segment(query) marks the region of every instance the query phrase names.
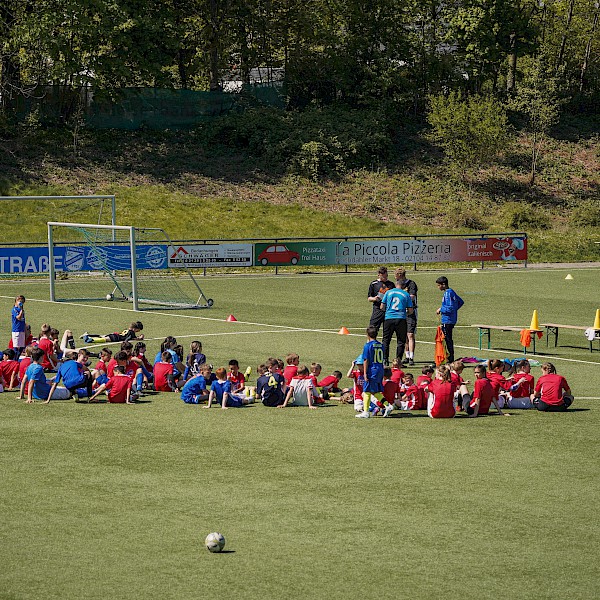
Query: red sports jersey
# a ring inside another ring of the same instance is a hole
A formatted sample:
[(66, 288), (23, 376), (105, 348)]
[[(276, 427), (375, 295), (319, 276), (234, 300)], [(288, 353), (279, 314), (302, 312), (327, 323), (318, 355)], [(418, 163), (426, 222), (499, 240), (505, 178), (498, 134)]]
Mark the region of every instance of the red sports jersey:
[(479, 400), (479, 407), (478, 414), (488, 414), (494, 395), (494, 390), (492, 384), (488, 379), (481, 378), (475, 380), (474, 386), (474, 390), (470, 406), (474, 407), (476, 403), (476, 400)]
[(98, 371), (103, 370), (106, 374), (107, 370), (107, 365), (103, 360), (99, 360), (94, 367), (95, 370)]
[(451, 382), (443, 382), (438, 379), (434, 379), (428, 386), (428, 390), (433, 393), (434, 397), (433, 405), (430, 412), (430, 416), (434, 418), (451, 418), (455, 416), (454, 397), (456, 389), (455, 385)]
[(50, 362), (48, 356), (54, 353), (54, 346), (53, 341), (45, 337), (40, 339), (38, 343), (38, 347), (44, 351), (44, 356), (42, 360), (41, 364), (44, 369), (50, 369), (54, 367)]
[(153, 371), (153, 367), (149, 362), (144, 353), (138, 353), (136, 356), (142, 363), (144, 367), (147, 371), (151, 372)]
[(397, 368), (393, 368), (391, 369), (392, 373), (390, 379), (400, 385), (401, 382), (405, 374), (401, 369)]
[(14, 382), (15, 384), (19, 383), (18, 375), (19, 371), (19, 362), (15, 360), (4, 360), (0, 362), (0, 377), (4, 380), (4, 384), (7, 388), (10, 385), (13, 373), (17, 374)]
[(564, 403), (562, 397), (562, 392), (569, 390), (569, 386), (565, 378), (557, 374), (546, 374), (539, 378), (535, 387), (535, 392), (541, 392), (541, 400), (549, 405), (561, 405)]
[(118, 374), (110, 378), (106, 385), (107, 394), (109, 403), (125, 403), (127, 398), (127, 390), (131, 388), (133, 382), (129, 376)]
[[(137, 370), (140, 366), (132, 360), (128, 360), (130, 361), (125, 365), (125, 374), (133, 379)], [(112, 358), (106, 366), (106, 372), (109, 378), (113, 377), (114, 373), (114, 368), (118, 364), (115, 358)]]
[(245, 378), (244, 374), (240, 370), (235, 376), (231, 371), (226, 378), (232, 383), (232, 390), (234, 393), (238, 390), (245, 388)]
[(386, 401), (391, 404), (394, 404), (399, 387), (397, 383), (390, 379), (391, 380), (384, 380), (383, 385), (383, 396)]
[(159, 362), (154, 365), (154, 389), (157, 391), (172, 392), (174, 390), (168, 380), (168, 375), (173, 375), (174, 369), (174, 364)]
[(511, 393), (514, 398), (522, 398), (529, 397), (534, 391), (534, 378), (531, 374), (525, 373), (516, 373), (513, 377), (513, 385), (518, 382), (519, 387)]
[(317, 380), (313, 373), (309, 376), (312, 382), (314, 390), (315, 389), (317, 388)]
[(19, 380), (22, 381), (25, 375), (25, 373), (32, 361), (31, 357), (24, 357), (19, 363)]
[(464, 379), (457, 373), (453, 372), (451, 372), (451, 379), (452, 383), (456, 386), (457, 389), (464, 383)]
[(329, 389), (336, 388), (339, 382), (339, 379), (332, 375), (328, 376), (327, 376), (320, 381), (317, 385), (321, 387)]
[(286, 385), (289, 385), (291, 381), (294, 377), (296, 377), (298, 371), (298, 367), (296, 365), (290, 364), (292, 365), (287, 365), (284, 369), (283, 374), (285, 381)]
[(424, 375), (420, 375), (417, 379), (416, 383), (418, 387), (423, 388), (427, 387), (430, 383), (431, 383), (432, 379), (430, 376)]
[(351, 377), (354, 381), (353, 390), (353, 395), (355, 400), (362, 400), (363, 388), (365, 380), (363, 375), (360, 371), (356, 370), (351, 372)]
[(419, 410), (423, 408), (424, 393), (423, 389), (414, 384), (410, 386), (405, 386), (402, 391), (405, 396), (403, 399), (407, 402), (407, 410)]
[(493, 372), (487, 372), (486, 375), (492, 386), (495, 398), (498, 398), (499, 390), (508, 390), (511, 385), (511, 381), (506, 379), (503, 375)]

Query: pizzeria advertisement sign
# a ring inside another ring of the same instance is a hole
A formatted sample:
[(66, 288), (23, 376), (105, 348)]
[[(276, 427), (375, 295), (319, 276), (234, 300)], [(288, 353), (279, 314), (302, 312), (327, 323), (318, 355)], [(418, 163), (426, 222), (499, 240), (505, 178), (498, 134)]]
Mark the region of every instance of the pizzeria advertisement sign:
[(470, 238), (383, 240), (373, 241), (350, 241), (338, 243), (338, 263), (344, 265), (363, 264), (398, 263), (453, 262), (510, 261), (527, 260), (527, 239), (523, 237), (515, 237), (491, 238)]

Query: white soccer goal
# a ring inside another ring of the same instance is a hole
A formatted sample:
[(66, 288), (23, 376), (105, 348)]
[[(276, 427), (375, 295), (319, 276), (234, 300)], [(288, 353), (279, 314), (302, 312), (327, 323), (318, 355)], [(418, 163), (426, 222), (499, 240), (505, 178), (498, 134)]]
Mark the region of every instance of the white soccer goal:
[(213, 300), (206, 297), (188, 267), (173, 269), (168, 266), (169, 256), (175, 252), (172, 243), (164, 229), (127, 226), (102, 225), (61, 222), (48, 222), (48, 235), (50, 290), (50, 299), (55, 302), (66, 301), (117, 300), (132, 302), (134, 310), (141, 310), (141, 305), (177, 308), (206, 308), (213, 305)]

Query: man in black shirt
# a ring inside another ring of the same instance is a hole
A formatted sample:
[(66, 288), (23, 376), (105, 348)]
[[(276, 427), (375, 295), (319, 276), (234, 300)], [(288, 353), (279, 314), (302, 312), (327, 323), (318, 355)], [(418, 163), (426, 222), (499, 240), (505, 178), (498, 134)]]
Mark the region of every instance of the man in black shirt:
[(381, 310), (381, 299), (387, 290), (396, 288), (395, 283), (388, 280), (388, 272), (386, 266), (381, 266), (378, 270), (377, 279), (370, 283), (368, 293), (368, 301), (374, 304), (369, 326), (376, 328), (377, 332), (383, 323), (385, 316), (385, 311)]

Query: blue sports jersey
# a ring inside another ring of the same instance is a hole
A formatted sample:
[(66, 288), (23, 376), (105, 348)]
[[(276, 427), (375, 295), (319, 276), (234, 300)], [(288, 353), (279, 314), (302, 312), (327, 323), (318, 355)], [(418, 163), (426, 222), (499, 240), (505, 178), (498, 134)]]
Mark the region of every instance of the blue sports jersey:
[(363, 361), (368, 361), (368, 369), (365, 377), (370, 381), (381, 383), (383, 379), (384, 365), (384, 361), (383, 344), (376, 340), (371, 340), (366, 343), (363, 349)]
[(232, 389), (231, 382), (228, 380), (221, 382), (218, 379), (213, 382), (211, 386), (211, 390), (215, 393), (217, 401), (222, 404), (223, 400), (224, 393), (231, 394)]
[(59, 366), (55, 380), (58, 383), (63, 380), (65, 387), (70, 388), (78, 387), (85, 382), (85, 378), (82, 364), (74, 360), (67, 360)]
[(181, 394), (181, 399), (186, 403), (198, 404), (197, 396), (203, 395), (206, 389), (206, 381), (202, 375), (197, 375), (189, 380), (182, 389)]
[(26, 371), (26, 376), (29, 381), (34, 381), (34, 384), (32, 392), (32, 397), (36, 399), (45, 400), (47, 399), (51, 388), (51, 385), (47, 383), (43, 368), (40, 364), (34, 362), (29, 365)]
[(23, 310), (23, 319), (21, 320), (17, 319), (17, 314), (18, 316), (21, 311), (23, 309), (17, 306), (14, 306), (11, 312), (12, 322), (12, 332), (24, 332), (26, 328), (25, 316), (25, 312)]
[(456, 324), (458, 310), (463, 306), (464, 302), (456, 293), (455, 291), (449, 288), (444, 291), (440, 311), (442, 324)]
[(380, 304), (385, 305), (385, 319), (406, 319), (407, 313), (407, 308), (412, 308), (413, 304), (409, 294), (405, 291), (397, 288), (385, 292)]

